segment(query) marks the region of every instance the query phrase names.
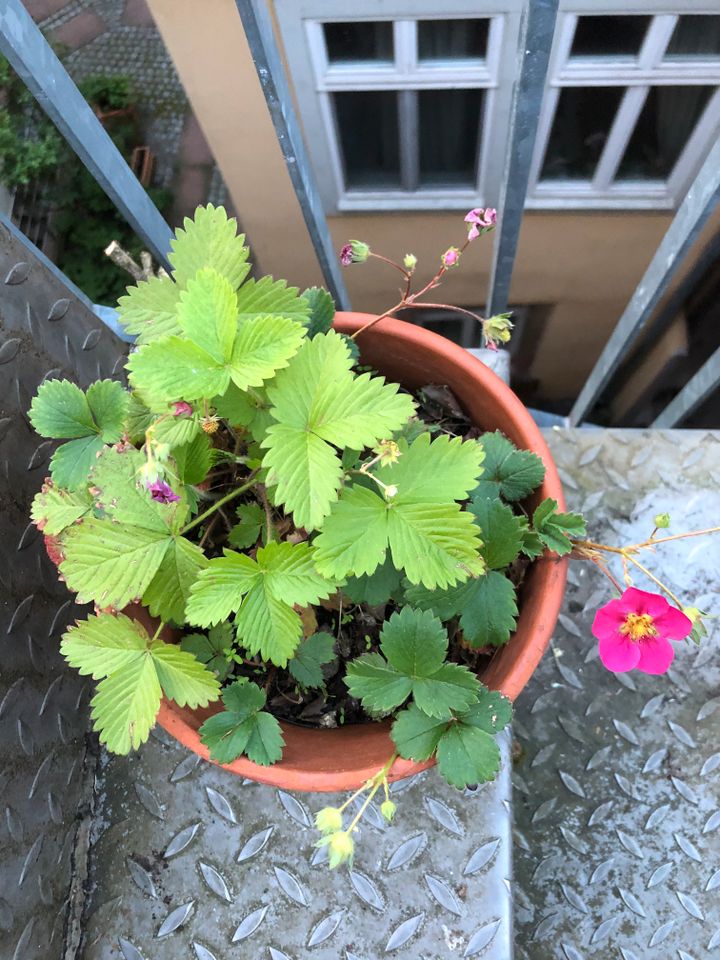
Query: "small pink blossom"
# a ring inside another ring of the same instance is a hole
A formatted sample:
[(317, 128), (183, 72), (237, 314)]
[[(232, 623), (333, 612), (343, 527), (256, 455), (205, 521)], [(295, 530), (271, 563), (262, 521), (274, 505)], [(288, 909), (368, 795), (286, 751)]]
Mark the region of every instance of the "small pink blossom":
[(625, 590), (621, 597), (610, 601), (597, 611), (591, 631), (599, 641), (598, 649), (600, 658), (605, 667), (614, 672), (625, 672), (635, 668), (647, 674), (661, 674), (666, 672), (673, 660), (675, 651), (669, 641), (684, 639), (692, 630), (692, 622), (686, 615), (660, 595), (647, 592), (632, 587)]
[(191, 405), (184, 401), (178, 401), (173, 403), (173, 416), (191, 415), (193, 413), (193, 409)]
[(147, 488), (150, 492), (153, 500), (160, 503), (167, 504), (178, 502), (180, 498), (167, 483), (158, 479), (151, 483), (147, 484)]
[(347, 266), (351, 265), (353, 261), (352, 248), (350, 244), (345, 244), (340, 251), (339, 257), (340, 261), (343, 266)]
[(473, 240), (479, 236), (481, 232), (487, 231), (491, 229), (496, 225), (497, 219), (497, 212), (495, 208), (487, 207), (489, 208), (475, 208), (468, 213), (464, 218), (465, 222), (471, 224), (468, 234), (468, 240)]
[(450, 268), (455, 266), (458, 264), (460, 257), (460, 252), (458, 248), (454, 247), (450, 247), (442, 256), (441, 259), (442, 265), (446, 268)]

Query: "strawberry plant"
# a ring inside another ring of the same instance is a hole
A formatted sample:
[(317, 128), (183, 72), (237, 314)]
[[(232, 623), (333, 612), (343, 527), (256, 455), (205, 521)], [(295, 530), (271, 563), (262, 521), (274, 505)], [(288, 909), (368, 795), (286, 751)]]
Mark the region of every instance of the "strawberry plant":
[[(387, 793), (381, 811), (390, 820), (395, 809), (387, 794), (388, 773), (397, 756), (420, 762), (436, 757), (441, 775), (458, 788), (493, 778), (500, 762), (494, 735), (510, 722), (510, 703), (477, 679), (496, 649), (509, 641), (518, 617), (518, 589), (528, 565), (547, 549), (560, 556), (574, 551), (603, 566), (598, 551), (613, 549), (631, 563), (640, 544), (622, 551), (585, 541), (585, 521), (548, 498), (529, 513), (525, 501), (543, 483), (544, 462), (498, 433), (481, 434), (469, 423), (455, 430), (444, 415), (428, 415), (421, 391), (411, 393), (361, 365), (354, 341), (332, 329), (335, 306), (326, 290), (299, 290), (271, 277), (250, 278), (249, 249), (222, 208), (207, 206), (177, 231), (169, 257), (173, 273), (140, 282), (118, 301), (120, 321), (137, 340), (126, 364), (128, 385), (100, 380), (84, 392), (68, 381), (47, 380), (31, 404), (30, 419), (38, 433), (61, 442), (52, 457), (49, 476), (32, 504), (32, 518), (49, 540), (68, 588), (96, 611), (65, 632), (60, 649), (70, 665), (99, 682), (91, 704), (93, 723), (107, 749), (124, 754), (146, 741), (164, 697), (193, 709), (216, 704), (199, 733), (213, 760), (226, 764), (243, 755), (261, 766), (282, 760), (282, 717), (323, 726), (390, 717), (394, 753), (366, 786), (366, 804), (381, 787)], [(398, 268), (407, 284), (399, 307), (413, 308), (458, 261), (471, 240), (493, 228), (494, 211), (471, 211), (466, 245), (447, 251), (434, 278), (417, 295), (410, 292), (417, 261), (409, 254)], [(349, 858), (357, 819), (343, 828), (343, 809), (326, 808), (318, 822), (333, 865)], [(507, 340), (512, 323), (506, 314), (480, 321), (488, 345)], [(354, 240), (340, 253), (344, 264), (357, 263), (374, 256), (367, 245)], [(635, 611), (628, 630), (636, 641), (652, 615)], [(156, 621), (150, 633), (127, 607), (140, 603)], [(166, 642), (165, 626), (178, 631), (179, 643)]]

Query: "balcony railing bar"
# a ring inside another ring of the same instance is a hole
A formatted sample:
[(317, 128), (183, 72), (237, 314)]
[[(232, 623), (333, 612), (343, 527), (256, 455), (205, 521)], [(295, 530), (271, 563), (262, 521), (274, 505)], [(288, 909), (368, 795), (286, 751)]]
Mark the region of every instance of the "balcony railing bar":
[(265, 0), (236, 0), (236, 5), (241, 19), (270, 114), (296, 195), (327, 286), (340, 310), (350, 310), (350, 302), (315, 180), (302, 137), (290, 90), (275, 38), (272, 25)]
[(160, 263), (169, 267), (167, 259), (171, 230), (137, 179), (20, 0), (3, 0), (0, 4), (0, 50), (100, 186)]
[(717, 141), (703, 164), (621, 317), (571, 411), (569, 418), (571, 427), (580, 423), (590, 411), (622, 359), (638, 338), (690, 249), (720, 199), (720, 141)]
[(495, 235), (486, 315), (490, 316), (507, 310), (511, 279), (516, 256), (519, 234), (523, 216), (531, 165), (553, 39), (559, 0), (531, 0), (524, 9), (517, 54), (517, 77), (513, 90), (510, 125), (506, 154), (506, 163), (498, 207), (498, 226)]
[(678, 425), (698, 407), (710, 395), (720, 382), (720, 347), (718, 347), (705, 363), (693, 376), (678, 394), (649, 426), (656, 428), (670, 428)]

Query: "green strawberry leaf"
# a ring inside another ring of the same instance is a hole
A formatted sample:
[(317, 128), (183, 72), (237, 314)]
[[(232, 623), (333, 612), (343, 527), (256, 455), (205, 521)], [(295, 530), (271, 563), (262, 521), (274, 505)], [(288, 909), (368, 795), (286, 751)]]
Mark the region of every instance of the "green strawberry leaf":
[(34, 497), (31, 509), (31, 516), (34, 523), (47, 535), (56, 535), (90, 513), (93, 507), (93, 500), (86, 488), (73, 492), (59, 488), (50, 482), (43, 485), (42, 489)]
[(311, 530), (320, 526), (337, 498), (343, 473), (340, 458), (334, 448), (371, 446), (400, 427), (414, 411), (414, 404), (409, 396), (398, 393), (398, 384), (386, 384), (383, 379), (365, 374), (355, 378), (351, 372), (352, 360), (348, 349), (339, 335), (331, 331), (305, 341), (286, 369), (280, 370), (266, 389), (272, 405), (270, 412), (276, 423), (269, 428), (262, 445), (267, 451), (264, 461), (274, 502), (292, 512), (296, 525)]
[(237, 509), (238, 522), (230, 531), (228, 537), (229, 544), (239, 550), (247, 549), (256, 545), (265, 521), (265, 515), (263, 509), (256, 503), (241, 504)]
[(211, 759), (221, 763), (229, 763), (244, 753), (254, 762), (264, 766), (277, 762), (281, 758), (284, 742), (280, 726), (276, 718), (263, 711), (266, 699), (264, 691), (245, 678), (240, 678), (224, 691), (222, 698), (225, 709), (207, 719), (200, 728), (201, 741), (209, 748)]
[(484, 434), (478, 439), (485, 453), (484, 468), (481, 480), (473, 494), (473, 499), (494, 498), (500, 495), (506, 500), (515, 501), (526, 497), (541, 484), (545, 474), (545, 468), (541, 458), (532, 452), (518, 449), (504, 436), (498, 432)]
[(266, 276), (259, 280), (250, 279), (244, 283), (238, 294), (238, 317), (241, 322), (259, 315), (270, 315), (287, 318), (307, 326), (309, 311), (309, 305), (296, 287), (288, 286), (285, 280), (274, 281), (271, 276)]
[(364, 706), (374, 713), (387, 713), (399, 706), (412, 694), (417, 707), (430, 716), (445, 719), (452, 717), (452, 709), (463, 709), (475, 701), (479, 684), (476, 677), (465, 667), (445, 662), (448, 646), (448, 636), (440, 622), (429, 613), (405, 607), (386, 622), (380, 634), (382, 655), (375, 653), (367, 654), (348, 664), (346, 682), (352, 696), (362, 700)]
[(498, 499), (474, 499), (468, 508), (475, 517), (479, 526), (482, 540), (481, 554), (489, 571), (503, 569), (513, 562), (520, 552), (523, 543), (522, 528), (522, 520), (515, 515), (510, 507)]
[(149, 608), (151, 614), (166, 622), (182, 625), (185, 621), (185, 607), (192, 587), (201, 571), (207, 567), (208, 561), (201, 548), (182, 537), (177, 537), (171, 541), (155, 574), (143, 594), (142, 603)]
[(182, 288), (169, 277), (162, 277), (140, 282), (127, 288), (127, 294), (119, 299), (117, 307), (120, 322), (126, 332), (137, 337), (137, 344), (147, 343), (152, 340), (179, 334), (180, 328), (177, 317), (180, 293)]
[(204, 706), (219, 696), (219, 684), (215, 676), (190, 654), (171, 644), (156, 640), (152, 644), (145, 629), (140, 623), (125, 616), (104, 613), (91, 616), (66, 631), (61, 642), (61, 651), (66, 660), (82, 674), (101, 680), (91, 703), (91, 715), (100, 739), (114, 753), (126, 753), (146, 741), (159, 709), (161, 694), (193, 708)]
[(320, 333), (326, 333), (331, 329), (336, 310), (335, 302), (327, 290), (317, 287), (311, 287), (302, 292), (302, 298), (309, 304), (309, 314), (307, 319), (308, 335), (311, 338)]
[(193, 220), (185, 218), (182, 229), (178, 229), (171, 243), (170, 263), (173, 267), (173, 279), (183, 288), (203, 268), (210, 267), (225, 278), (234, 290), (238, 289), (250, 270), (248, 261), (249, 250), (245, 243), (244, 235), (237, 235), (237, 223), (235, 218), (228, 218), (224, 207), (209, 205), (197, 207)]
[(302, 686), (306, 688), (313, 688), (322, 687), (324, 680), (322, 666), (336, 659), (334, 648), (334, 638), (327, 633), (319, 632), (302, 641), (298, 647), (293, 658), (288, 663), (289, 670), (294, 679)]
[(209, 629), (208, 634), (190, 634), (183, 637), (180, 644), (181, 649), (191, 654), (216, 675), (219, 681), (224, 681), (233, 670), (233, 664), (226, 656), (225, 651), (232, 647), (233, 639), (233, 629), (229, 623), (225, 622)]
[(533, 527), (536, 534), (546, 547), (561, 556), (570, 552), (573, 547), (570, 538), (582, 538), (586, 533), (585, 521), (581, 515), (573, 513), (557, 513), (558, 502), (551, 498), (546, 498), (536, 509), (533, 515)]

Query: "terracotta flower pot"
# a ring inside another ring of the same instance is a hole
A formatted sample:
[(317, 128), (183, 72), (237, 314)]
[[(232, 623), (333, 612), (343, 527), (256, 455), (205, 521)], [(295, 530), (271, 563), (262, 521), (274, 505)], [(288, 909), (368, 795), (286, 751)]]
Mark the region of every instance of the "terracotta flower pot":
[[(546, 469), (545, 479), (533, 502), (552, 496), (564, 510), (564, 498), (556, 467), (536, 424), (515, 394), (490, 370), (462, 348), (433, 333), (396, 319), (385, 319), (358, 340), (363, 359), (390, 380), (415, 388), (432, 383), (448, 385), (474, 423), (485, 430), (500, 430), (519, 447), (531, 450), (543, 459)], [(286, 723), (281, 724), (286, 744), (281, 762), (264, 768), (243, 757), (223, 768), (237, 775), (292, 790), (333, 791), (356, 789), (386, 763), (394, 748), (389, 736), (389, 722), (351, 725), (331, 730), (311, 729)], [(533, 562), (521, 590), (518, 626), (509, 643), (498, 651), (482, 678), (483, 682), (514, 700), (532, 675), (550, 639), (563, 598), (567, 562), (548, 555)], [(198, 730), (203, 721), (220, 708), (217, 704), (205, 710), (193, 711), (164, 700), (157, 720), (164, 729), (190, 750), (209, 760), (208, 749), (201, 743)], [(338, 313), (334, 326), (339, 331), (350, 334), (372, 318), (368, 314)], [(401, 779), (432, 765), (432, 761), (421, 764), (398, 759), (391, 770), (390, 780)], [(134, 607), (133, 614), (150, 627), (151, 619), (144, 608)], [(173, 637), (168, 629), (166, 639)]]

